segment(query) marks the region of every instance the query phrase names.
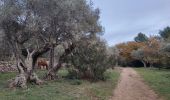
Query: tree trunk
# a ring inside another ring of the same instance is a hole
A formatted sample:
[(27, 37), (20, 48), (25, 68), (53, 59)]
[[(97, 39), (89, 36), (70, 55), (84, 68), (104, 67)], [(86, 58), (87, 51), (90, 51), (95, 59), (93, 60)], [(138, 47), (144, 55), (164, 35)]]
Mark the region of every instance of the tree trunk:
[(119, 65), (118, 60), (118, 56), (116, 54), (115, 59), (116, 62), (115, 67), (118, 67), (118, 63)]
[(59, 67), (58, 70), (61, 66), (58, 64), (55, 65), (54, 63), (56, 63), (55, 57), (54, 54), (54, 48), (55, 48), (53, 44), (52, 43), (50, 50), (50, 55), (49, 68), (47, 73), (45, 77), (45, 80), (54, 80), (58, 78), (56, 74), (57, 73), (56, 68)]
[(37, 49), (39, 50), (32, 51), (30, 54), (30, 51), (28, 49), (23, 51), (23, 49), (21, 49), (23, 44), (21, 43), (19, 43), (11, 38), (10, 37), (8, 42), (11, 44), (11, 45), (13, 52), (14, 55), (16, 60), (16, 65), (19, 72), (19, 73), (15, 78), (10, 80), (9, 87), (12, 88), (18, 87), (25, 88), (27, 87), (27, 83), (29, 82), (33, 83), (38, 84), (38, 85), (43, 83), (38, 77), (34, 71), (35, 69), (35, 65), (38, 58), (40, 56), (45, 53), (49, 51), (50, 44), (46, 43), (44, 46), (44, 47)]
[(49, 69), (53, 68), (54, 66), (54, 58), (55, 60), (54, 55), (54, 46), (53, 44), (50, 50), (50, 56)]
[[(51, 69), (51, 66), (44, 78), (46, 79), (44, 80), (54, 80), (58, 78), (58, 75), (56, 74), (60, 68), (61, 68), (65, 57), (71, 53), (75, 47), (76, 46), (72, 44), (67, 48), (66, 48), (64, 53), (59, 57), (58, 61), (55, 61), (54, 59), (54, 52), (52, 52), (53, 54), (52, 56), (54, 61), (53, 63), (54, 67), (53, 65)], [(57, 63), (55, 66), (54, 63)]]
[(62, 67), (62, 63), (58, 63), (58, 64), (49, 70), (48, 71), (45, 77), (45, 80), (54, 80), (59, 78), (59, 76), (57, 74), (58, 70)]
[(33, 58), (32, 55), (34, 54), (34, 50), (31, 54), (27, 49), (27, 53), (28, 53), (26, 58), (27, 59), (23, 60), (18, 56), (17, 57), (17, 66), (19, 73), (20, 74), (16, 76), (15, 79), (12, 79), (9, 85), (10, 88), (16, 87), (27, 88), (27, 83), (29, 82), (34, 83), (38, 85), (42, 84), (42, 82), (34, 72), (33, 66), (34, 66), (33, 62)]
[(146, 69), (147, 67), (145, 61), (142, 61), (143, 64)]

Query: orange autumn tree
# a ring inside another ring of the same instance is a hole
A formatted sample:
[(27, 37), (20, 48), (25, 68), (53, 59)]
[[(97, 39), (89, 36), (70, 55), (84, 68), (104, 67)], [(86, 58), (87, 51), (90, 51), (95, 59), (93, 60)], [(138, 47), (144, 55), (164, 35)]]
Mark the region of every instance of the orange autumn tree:
[(143, 63), (144, 67), (147, 67), (147, 64), (149, 64), (151, 68), (153, 65), (153, 64), (157, 64), (160, 63), (161, 55), (160, 50), (161, 44), (161, 40), (155, 37), (151, 37), (147, 40), (149, 41), (144, 42), (143, 46), (142, 46), (138, 49), (133, 51), (131, 54), (131, 55), (134, 59), (139, 60)]
[(150, 68), (151, 67), (154, 65), (152, 64), (159, 63), (161, 59), (160, 49), (161, 45), (161, 41), (155, 37), (150, 37), (148, 41), (143, 48), (144, 52), (145, 60), (150, 64)]
[(132, 42), (122, 43), (121, 43), (115, 46), (119, 49), (119, 54), (121, 58), (123, 58), (126, 62), (130, 62), (134, 60), (134, 59), (131, 55), (132, 51), (137, 50), (142, 47), (144, 46), (144, 42), (138, 42), (130, 41)]

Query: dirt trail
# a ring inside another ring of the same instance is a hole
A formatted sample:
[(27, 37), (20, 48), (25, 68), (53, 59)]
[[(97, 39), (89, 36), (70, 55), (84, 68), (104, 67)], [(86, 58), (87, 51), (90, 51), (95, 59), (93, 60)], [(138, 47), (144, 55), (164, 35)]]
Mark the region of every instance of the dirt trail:
[(114, 94), (111, 100), (163, 100), (159, 98), (158, 97), (154, 92), (154, 91), (149, 88), (142, 80), (135, 70), (131, 68), (123, 68), (121, 74), (119, 82), (114, 92)]

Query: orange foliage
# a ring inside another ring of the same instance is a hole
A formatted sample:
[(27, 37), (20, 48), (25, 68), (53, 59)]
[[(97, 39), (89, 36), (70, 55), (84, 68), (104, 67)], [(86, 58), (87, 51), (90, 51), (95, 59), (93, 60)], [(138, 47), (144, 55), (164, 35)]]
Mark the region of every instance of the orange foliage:
[(132, 60), (133, 58), (131, 56), (131, 52), (134, 50), (136, 50), (144, 46), (146, 44), (143, 42), (128, 42), (126, 43), (122, 43), (115, 46), (119, 49), (120, 54), (119, 52), (119, 54), (120, 56), (125, 58), (127, 60)]
[(159, 51), (161, 46), (160, 42), (161, 41), (153, 37), (151, 37), (148, 41), (143, 48), (144, 54), (146, 57), (147, 62), (152, 63), (150, 64), (158, 62), (159, 61), (161, 56)]
[(147, 40), (149, 41), (143, 42), (137, 42), (131, 41), (133, 42), (122, 43), (115, 46), (119, 49), (119, 56), (124, 59), (125, 59), (126, 62), (130, 62), (136, 59), (133, 57), (132, 57), (131, 53), (134, 51), (139, 49), (142, 50), (143, 59), (142, 60), (146, 62), (152, 66), (154, 64), (159, 63), (162, 56), (161, 56), (160, 52), (161, 44), (161, 40), (160, 40), (156, 37), (151, 37)]

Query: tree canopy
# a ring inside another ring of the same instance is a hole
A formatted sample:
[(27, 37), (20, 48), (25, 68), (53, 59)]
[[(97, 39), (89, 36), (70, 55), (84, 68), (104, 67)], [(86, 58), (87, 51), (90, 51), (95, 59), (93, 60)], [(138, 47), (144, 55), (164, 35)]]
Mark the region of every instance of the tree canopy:
[(162, 30), (161, 29), (159, 33), (162, 38), (166, 40), (170, 37), (170, 27), (169, 26), (167, 27)]
[(137, 42), (144, 42), (148, 40), (148, 38), (145, 34), (141, 33), (137, 33), (139, 34), (133, 39)]

